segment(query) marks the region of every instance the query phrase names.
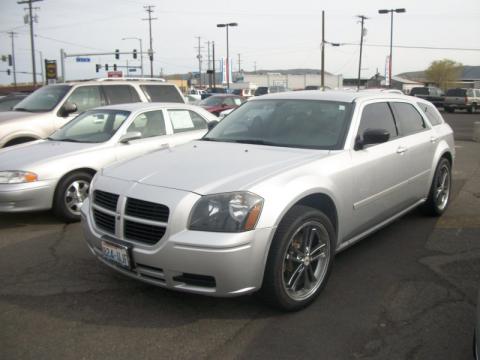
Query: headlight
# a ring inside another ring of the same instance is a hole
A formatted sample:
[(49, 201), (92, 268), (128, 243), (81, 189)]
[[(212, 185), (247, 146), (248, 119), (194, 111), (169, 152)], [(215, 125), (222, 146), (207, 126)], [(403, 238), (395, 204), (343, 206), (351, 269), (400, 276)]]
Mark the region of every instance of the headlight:
[(8, 184), (23, 183), (34, 182), (38, 180), (38, 178), (37, 174), (31, 172), (19, 171), (0, 171), (0, 184)]
[(263, 206), (263, 199), (257, 195), (247, 192), (235, 192), (229, 193), (210, 195), (204, 196), (198, 200), (193, 209), (190, 217), (189, 228), (191, 230), (219, 232), (240, 232), (252, 230), (255, 228)]

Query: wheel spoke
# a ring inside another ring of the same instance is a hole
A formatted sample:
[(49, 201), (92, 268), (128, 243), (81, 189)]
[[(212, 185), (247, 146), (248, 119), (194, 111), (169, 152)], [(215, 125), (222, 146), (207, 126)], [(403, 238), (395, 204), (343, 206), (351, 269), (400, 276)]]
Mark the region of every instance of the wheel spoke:
[(302, 258), (291, 253), (288, 253), (286, 257), (286, 260), (295, 262), (296, 263), (303, 263)]
[(448, 175), (448, 173), (449, 172), (445, 171), (444, 172), (441, 179), (441, 187), (444, 188), (445, 186)]
[(291, 286), (291, 289), (294, 291), (296, 291), (298, 284), (299, 280), (302, 278), (302, 274), (304, 274), (305, 267), (302, 264), (301, 269), (298, 273), (295, 280)]
[(311, 268), (310, 266), (306, 266), (306, 270), (304, 272), (304, 289), (308, 289), (307, 290), (311, 288), (311, 284), (313, 280), (313, 279), (310, 278), (310, 274)]
[(304, 267), (303, 263), (299, 265), (292, 274), (287, 284), (288, 287), (293, 288), (293, 284), (296, 284), (297, 281), (304, 269)]

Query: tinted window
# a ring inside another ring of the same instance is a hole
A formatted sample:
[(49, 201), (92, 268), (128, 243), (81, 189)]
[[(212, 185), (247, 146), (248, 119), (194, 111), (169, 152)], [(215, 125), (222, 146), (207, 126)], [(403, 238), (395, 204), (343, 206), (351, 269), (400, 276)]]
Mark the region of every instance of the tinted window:
[(227, 97), (229, 98), (225, 98), (223, 102), (223, 104), (230, 106), (235, 106), (235, 102), (234, 102), (233, 98)]
[(128, 85), (109, 85), (107, 86), (103, 86), (103, 90), (107, 98), (109, 104), (120, 104), (127, 103), (140, 102), (140, 98), (133, 87)]
[(465, 89), (448, 89), (446, 93), (446, 96), (459, 97), (465, 97), (466, 91)]
[(155, 111), (146, 112), (137, 116), (130, 126), (128, 127), (127, 132), (139, 132), (142, 134), (142, 138), (146, 138), (156, 136), (165, 135), (166, 133), (165, 124), (162, 110)]
[(50, 111), (62, 100), (66, 93), (70, 90), (71, 86), (69, 85), (52, 85), (48, 86), (45, 86), (37, 90), (31, 94), (15, 106), (14, 110), (23, 111), (39, 112)]
[(205, 119), (193, 111), (185, 110), (175, 110), (171, 109), (173, 110), (168, 110), (169, 115), (172, 126), (174, 133), (176, 133), (194, 130), (207, 129), (207, 123)]
[(393, 116), (389, 106), (386, 102), (381, 102), (367, 105), (364, 109), (362, 115), (358, 132), (356, 133), (362, 137), (364, 132), (367, 129), (382, 129), (387, 130), (390, 134), (390, 139), (397, 137), (397, 131)]
[(147, 96), (148, 100), (152, 102), (165, 102), (184, 103), (184, 100), (181, 95), (178, 91), (176, 87), (171, 85), (141, 85), (142, 89)]
[(476, 89), (475, 91), (475, 95), (476, 97), (480, 97), (480, 89)]
[(429, 93), (429, 89), (425, 87), (416, 87), (411, 90), (410, 95), (414, 96), (417, 95), (428, 95)]
[(342, 102), (299, 100), (288, 100), (260, 100), (247, 102), (224, 118), (219, 124), (208, 133), (204, 140), (258, 144), (262, 145), (319, 149), (337, 149), (343, 147), (346, 129), (349, 124), (351, 113), (351, 104)]
[(418, 105), (423, 111), (426, 115), (432, 125), (438, 125), (442, 123), (443, 122), (440, 116), (434, 107), (434, 106), (423, 103), (417, 103)]
[(394, 111), (396, 121), (400, 135), (404, 136), (418, 132), (424, 130), (426, 126), (422, 117), (419, 112), (415, 109), (413, 105), (406, 103), (391, 103), (392, 107)]
[(98, 86), (83, 86), (75, 89), (66, 101), (76, 104), (78, 112), (82, 112), (102, 105), (102, 97)]

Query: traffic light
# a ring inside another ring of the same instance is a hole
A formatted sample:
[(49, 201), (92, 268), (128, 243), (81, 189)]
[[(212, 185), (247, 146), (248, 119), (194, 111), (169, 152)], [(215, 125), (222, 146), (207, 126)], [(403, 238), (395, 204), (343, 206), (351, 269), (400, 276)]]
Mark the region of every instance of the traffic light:
[(9, 69), (7, 69), (6, 73), (7, 71), (7, 75), (10, 75), (11, 74), (11, 70)]
[(98, 73), (101, 67), (101, 65), (100, 64), (96, 64), (96, 72)]
[(120, 55), (119, 53), (119, 49), (116, 49), (115, 52), (115, 59), (119, 59)]
[(133, 51), (133, 59), (137, 59), (137, 51), (135, 48)]
[(13, 65), (13, 60), (12, 55), (9, 54), (8, 57), (8, 65), (11, 66)]
[(109, 69), (109, 65), (107, 64), (105, 64), (105, 70), (108, 71)]
[(117, 71), (117, 64), (113, 64), (113, 71)]

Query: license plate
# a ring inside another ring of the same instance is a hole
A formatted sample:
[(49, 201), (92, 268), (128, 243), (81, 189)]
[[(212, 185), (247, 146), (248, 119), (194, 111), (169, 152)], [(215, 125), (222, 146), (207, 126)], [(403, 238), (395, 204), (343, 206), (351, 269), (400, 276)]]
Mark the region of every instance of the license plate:
[(103, 257), (107, 260), (111, 262), (131, 270), (131, 263), (129, 253), (127, 247), (110, 243), (103, 240), (101, 244)]

